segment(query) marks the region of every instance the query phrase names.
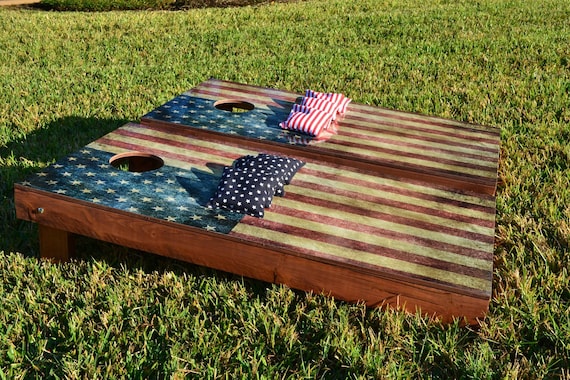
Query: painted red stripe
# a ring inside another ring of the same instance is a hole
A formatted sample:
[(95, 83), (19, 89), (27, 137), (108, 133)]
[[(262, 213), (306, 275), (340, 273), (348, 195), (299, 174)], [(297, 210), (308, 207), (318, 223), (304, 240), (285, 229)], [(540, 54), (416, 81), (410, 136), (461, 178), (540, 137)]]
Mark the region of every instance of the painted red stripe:
[[(440, 175), (445, 175), (453, 177), (462, 177), (465, 179), (471, 179), (471, 180), (489, 184), (493, 184), (496, 180), (496, 175), (494, 171), (489, 171), (490, 176), (484, 176), (461, 172), (455, 170), (435, 168), (431, 166), (427, 166), (418, 164), (404, 163), (400, 161), (387, 159), (382, 159), (382, 164), (391, 164), (400, 167), (404, 166), (412, 171), (418, 172), (429, 173), (427, 174), (437, 173)], [(328, 148), (326, 144), (319, 145), (319, 151), (330, 155), (337, 156), (339, 155), (339, 150)], [(358, 157), (365, 158), (370, 157), (362, 155)], [(400, 155), (400, 152), (396, 153)]]
[[(370, 122), (378, 122), (375, 116), (404, 121), (439, 127), (448, 129), (450, 132), (437, 131), (432, 129), (416, 127), (402, 124), (395, 122), (386, 122), (387, 125), (399, 126), (410, 129), (411, 128), (427, 132), (452, 136), (459, 136), (471, 140), (491, 143), (496, 145), (498, 138), (498, 131), (487, 129), (483, 129), (469, 128), (470, 124), (466, 123), (462, 126), (436, 121), (434, 117), (423, 115), (418, 115), (401, 111), (392, 111), (395, 113), (388, 113), (384, 111), (379, 107), (372, 108), (368, 106), (365, 112), (360, 111), (369, 117), (356, 115), (355, 113), (347, 114), (347, 119), (351, 119)], [(465, 135), (478, 134), (488, 135), (488, 137), (465, 136)], [(382, 124), (386, 123), (382, 120)], [(458, 133), (453, 133), (454, 130)]]
[[(486, 278), (488, 275), (488, 271), (462, 265), (395, 249), (376, 245), (335, 235), (304, 229), (304, 228), (258, 218), (245, 218), (240, 222), (262, 228), (295, 236), (301, 236), (316, 241), (356, 250), (418, 264), (447, 271), (466, 275), (477, 278)], [(288, 215), (295, 216), (300, 217), (305, 220), (312, 220), (320, 223), (323, 219), (322, 215), (311, 215), (307, 212), (302, 212), (302, 216), (299, 216), (299, 210), (289, 209)], [(341, 223), (340, 227), (346, 227), (348, 223), (342, 220), (336, 220), (324, 217), (328, 222), (324, 223), (329, 229), (334, 229)], [(281, 210), (281, 207), (274, 206), (278, 214), (285, 214), (287, 210)], [(353, 230), (360, 231), (359, 226), (353, 226)], [(371, 229), (369, 234), (374, 234), (379, 232)]]
[(451, 227), (439, 225), (424, 221), (417, 220), (390, 214), (378, 211), (374, 211), (344, 204), (325, 199), (317, 198), (306, 195), (288, 193), (287, 198), (300, 202), (316, 206), (334, 209), (349, 213), (353, 213), (357, 218), (360, 214), (368, 217), (393, 223), (409, 226), (426, 230), (426, 234), (432, 231), (483, 243), (490, 244), (494, 244), (494, 236), (485, 235), (479, 233), (461, 230)]
[[(426, 162), (426, 166), (429, 166), (428, 162), (440, 163), (440, 164), (460, 166), (461, 167), (484, 171), (489, 172), (494, 178), (496, 175), (496, 169), (485, 166), (449, 159), (441, 158), (435, 155), (427, 155), (415, 153), (411, 153), (404, 150), (399, 150), (387, 148), (373, 147), (365, 144), (341, 141), (336, 141), (332, 139), (328, 141), (328, 145), (337, 145), (364, 149), (371, 152), (384, 153), (405, 157), (422, 160)], [(442, 170), (437, 168), (433, 168), (433, 170)], [(370, 155), (369, 157), (374, 157), (374, 155)], [(334, 149), (332, 148), (327, 148), (328, 149)]]
[(452, 222), (453, 221), (462, 222), (489, 228), (494, 228), (494, 220), (486, 220), (468, 216), (457, 214), (450, 212), (441, 210), (437, 210), (430, 208), (403, 202), (387, 199), (372, 195), (372, 192), (368, 194), (357, 193), (314, 183), (295, 180), (294, 184), (309, 190), (321, 191), (326, 193), (344, 196), (352, 198), (356, 198), (370, 202), (402, 209), (442, 218), (448, 219)]
[[(457, 143), (450, 144), (448, 140), (441, 140), (433, 138), (422, 138), (404, 133), (389, 131), (383, 131), (375, 136), (350, 132), (344, 129), (341, 135), (364, 140), (381, 142), (399, 146), (415, 148), (433, 152), (451, 154), (463, 157), (476, 159), (484, 161), (495, 162), (496, 158), (473, 153), (461, 152), (433, 146), (428, 144), (416, 143), (400, 141), (396, 139), (389, 139), (383, 136), (390, 135), (411, 138), (423, 142), (433, 142), (447, 145), (451, 145), (471, 149), (474, 151), (485, 151), (494, 153), (496, 150), (491, 148), (487, 149), (479, 149), (482, 147), (479, 147), (467, 144)], [(330, 143), (335, 143), (333, 139)], [(344, 123), (341, 125), (349, 125)], [(340, 144), (347, 144), (343, 142)]]
[[(173, 159), (193, 164), (200, 166), (207, 166), (207, 164), (213, 164), (211, 160), (205, 160), (195, 157), (189, 155), (177, 154), (171, 153), (173, 152), (153, 148), (152, 153), (162, 158), (166, 158)], [(147, 151), (150, 149), (143, 145), (111, 139), (111, 138), (104, 137), (96, 141), (101, 144), (135, 151)]]
[(245, 90), (252, 91), (262, 92), (272, 95), (270, 96), (279, 95), (285, 95), (298, 96), (299, 94), (295, 92), (287, 90), (271, 88), (250, 84), (247, 84), (230, 81), (222, 80), (213, 78), (201, 83), (198, 87), (203, 85), (215, 87), (228, 88), (232, 88), (236, 87), (236, 86)]
[[(397, 127), (400, 130), (396, 131), (383, 129), (379, 126), (377, 127), (373, 127), (347, 122), (345, 119), (340, 122), (340, 126), (347, 126), (351, 128), (389, 135), (413, 138), (426, 141), (450, 145), (449, 136), (438, 137), (434, 136), (429, 137), (425, 136), (419, 136), (408, 133), (406, 128), (398, 124), (389, 125), (388, 123), (381, 123), (384, 125)], [(484, 151), (496, 154), (497, 150), (495, 147), (487, 147), (475, 145), (469, 143), (470, 139), (461, 138), (466, 142), (453, 142), (453, 145), (471, 149)], [(378, 125), (377, 121), (373, 122)]]
[[(366, 111), (358, 111), (367, 115), (376, 116), (405, 121), (413, 122), (440, 127), (465, 133), (470, 133), (485, 134), (489, 135), (489, 139), (479, 139), (475, 137), (469, 137), (469, 140), (487, 141), (496, 145), (498, 137), (498, 131), (472, 128), (468, 122), (461, 126), (453, 124), (445, 123), (445, 120), (440, 121), (435, 117), (394, 110), (390, 112), (383, 111), (381, 107), (376, 107), (363, 105)], [(208, 92), (208, 94), (216, 96), (223, 94), (223, 91), (228, 91), (237, 92), (245, 94), (243, 100), (248, 100), (247, 95), (266, 96), (271, 103), (271, 99), (277, 99), (287, 101), (293, 103), (302, 95), (291, 92), (274, 89), (269, 89), (257, 86), (245, 85), (233, 82), (215, 80), (202, 83), (195, 89), (199, 92), (201, 88), (213, 88), (219, 90), (214, 93)], [(347, 113), (347, 118), (369, 121), (377, 123), (376, 119), (357, 116), (353, 113)], [(393, 125), (402, 127), (401, 124), (396, 123)], [(424, 129), (428, 132), (434, 132), (430, 129)], [(232, 83), (235, 87), (227, 85)], [(403, 128), (410, 128), (408, 125)]]
[[(370, 235), (383, 236), (390, 239), (409, 243), (423, 247), (435, 249), (460, 255), (485, 260), (492, 260), (494, 253), (475, 249), (463, 247), (425, 237), (418, 236), (390, 230), (379, 227), (369, 226), (352, 221), (337, 218), (326, 215), (312, 213), (307, 211), (290, 208), (282, 205), (273, 205), (270, 212), (299, 218), (320, 223), (329, 226), (332, 230), (336, 227), (347, 229)], [(399, 255), (404, 254), (410, 254), (410, 253), (398, 251)], [(261, 220), (256, 218), (258, 222)], [(250, 224), (255, 222), (253, 220)]]
[[(450, 131), (441, 131), (430, 129), (426, 127), (407, 125), (391, 121), (384, 120), (380, 121), (378, 119), (361, 117), (355, 115), (347, 114), (344, 119), (340, 122), (341, 126), (346, 125), (353, 128), (357, 128), (378, 133), (384, 133), (389, 132), (382, 129), (382, 126), (386, 126), (398, 128), (407, 136), (413, 137), (414, 135), (406, 132), (413, 131), (427, 133), (431, 135), (437, 142), (441, 142), (449, 144), (453, 143), (445, 138), (454, 138), (464, 140), (464, 146), (477, 149), (479, 146), (474, 144), (470, 144), (467, 142), (472, 142), (493, 144), (497, 144), (497, 140), (472, 136), (468, 136)], [(358, 123), (357, 121), (362, 121), (378, 125), (377, 127), (366, 126)], [(492, 147), (483, 147), (486, 151), (493, 152), (497, 151)], [(418, 138), (425, 139), (424, 135)]]
[[(249, 99), (251, 102), (251, 98), (248, 98), (247, 95), (251, 95), (265, 97), (271, 102), (274, 99), (285, 101), (289, 103), (293, 103), (303, 95), (283, 90), (265, 88), (263, 87), (248, 85), (242, 85), (237, 83), (233, 83), (240, 88), (228, 86), (227, 83), (231, 83), (233, 82), (217, 81), (213, 82), (209, 81), (202, 83), (190, 91), (194, 93), (194, 90), (201, 91), (208, 91), (208, 94), (218, 96), (230, 91), (245, 94), (243, 99), (245, 100)], [(216, 92), (209, 91), (206, 89), (212, 89)], [(228, 97), (232, 97), (236, 96), (233, 94)], [(280, 103), (274, 103), (282, 106)]]
[[(399, 187), (369, 182), (359, 179), (344, 177), (335, 173), (328, 173), (319, 171), (306, 166), (302, 168), (302, 173), (309, 174), (321, 178), (333, 180), (341, 180), (344, 182), (356, 185), (368, 187), (385, 192), (412, 197), (417, 199), (431, 201), (454, 206), (491, 214), (495, 214), (495, 208), (450, 199), (443, 197), (417, 192)], [(398, 178), (389, 178), (401, 182), (406, 182)], [(424, 183), (411, 182), (407, 183), (425, 185)], [(430, 185), (430, 188), (437, 188), (431, 185)]]
[(227, 158), (233, 159), (237, 158), (236, 155), (226, 151), (214, 149), (192, 144), (165, 138), (144, 134), (139, 133), (132, 131), (121, 129), (117, 129), (114, 133), (122, 136), (137, 139), (143, 140), (155, 143), (159, 143), (167, 145), (172, 147), (176, 147), (190, 150), (203, 153), (210, 154)]
[[(192, 95), (204, 95), (214, 97), (221, 99), (226, 98), (230, 98), (234, 100), (246, 101), (255, 104), (256, 100), (252, 99), (251, 96), (243, 95), (230, 94), (226, 94), (214, 91), (210, 91), (206, 89), (197, 88), (192, 90)], [(274, 99), (267, 97), (267, 100), (263, 102), (264, 105), (278, 107), (284, 109), (290, 108), (288, 104), (286, 108), (281, 102), (281, 104), (277, 102)], [(262, 94), (259, 94), (262, 96), (267, 96)]]
[[(233, 231), (229, 234), (234, 237), (246, 240), (266, 246), (276, 246), (280, 248), (290, 250), (294, 254), (308, 256), (312, 258), (319, 258), (335, 264), (343, 263), (361, 269), (367, 269), (376, 273), (389, 274), (397, 276), (409, 281), (409, 279), (415, 279), (429, 282), (432, 287), (434, 283), (449, 285), (458, 290), (471, 293), (475, 290), (479, 294), (488, 295), (487, 291), (447, 282), (432, 278), (398, 270), (393, 268), (385, 267), (359, 261), (356, 259), (345, 258), (327, 254), (327, 253), (291, 245), (284, 241), (275, 241), (254, 236), (238, 233)], [(459, 271), (465, 267), (446, 262), (442, 262), (441, 269), (454, 273), (460, 273), (465, 272), (466, 276), (472, 273), (478, 275), (472, 277), (492, 281), (492, 276), (491, 272), (477, 270), (473, 271), (465, 270)], [(382, 248), (382, 254), (389, 255), (395, 255), (394, 258), (400, 258), (397, 252), (388, 252), (391, 250)], [(247, 223), (254, 217), (246, 217), (240, 222)], [(265, 228), (270, 228), (278, 231), (277, 226), (272, 226), (268, 224)], [(381, 272), (377, 272), (379, 268), (383, 268)], [(415, 263), (421, 264), (421, 262), (413, 261)]]

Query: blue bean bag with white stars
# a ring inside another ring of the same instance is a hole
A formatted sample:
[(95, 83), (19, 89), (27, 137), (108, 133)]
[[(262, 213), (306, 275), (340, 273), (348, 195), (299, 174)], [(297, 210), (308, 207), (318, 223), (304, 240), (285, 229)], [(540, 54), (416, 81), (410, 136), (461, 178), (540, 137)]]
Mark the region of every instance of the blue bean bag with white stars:
[(211, 208), (221, 208), (261, 218), (263, 217), (265, 208), (270, 207), (274, 195), (284, 196), (284, 185), (289, 183), (298, 170), (305, 164), (301, 161), (293, 158), (261, 153), (257, 156), (245, 156), (235, 160), (233, 166), (225, 168), (216, 190), (207, 205)]

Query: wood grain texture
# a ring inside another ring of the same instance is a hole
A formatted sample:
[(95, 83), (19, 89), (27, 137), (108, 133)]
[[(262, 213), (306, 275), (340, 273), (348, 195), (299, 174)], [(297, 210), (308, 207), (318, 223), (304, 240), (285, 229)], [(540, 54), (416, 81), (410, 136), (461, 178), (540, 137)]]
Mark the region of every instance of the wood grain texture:
[[(412, 284), (353, 269), (328, 264), (289, 254), (285, 251), (214, 234), (205, 232), (199, 229), (130, 214), (100, 206), (95, 206), (66, 197), (35, 190), (25, 186), (15, 185), (17, 217), (39, 223), (45, 231), (55, 228), (113, 243), (269, 282), (280, 283), (303, 290), (329, 294), (343, 300), (354, 302), (361, 301), (371, 306), (389, 306), (403, 309), (414, 313), (421, 309), (422, 314), (438, 317), (447, 322), (456, 317), (465, 317), (468, 323), (474, 323), (486, 313), (490, 299), (459, 294), (450, 290), (440, 290), (424, 285)], [(41, 214), (33, 213), (39, 207), (45, 207), (45, 212)]]
[[(141, 118), (143, 124), (171, 124), (190, 127), (198, 134), (220, 134), (229, 140), (257, 146), (260, 141), (264, 145), (271, 145), (273, 149), (296, 154), (313, 158), (319, 155), (331, 161), (405, 177), (414, 178), (460, 189), (494, 194), (496, 190), (499, 132), (496, 128), (359, 104), (351, 103), (344, 118), (340, 120), (338, 133), (326, 141), (316, 142), (307, 136), (280, 131), (278, 125), (287, 115), (292, 106), (303, 95), (290, 92), (213, 79), (209, 79)], [(253, 103), (255, 112), (238, 115), (214, 108), (214, 103), (224, 99)], [(198, 113), (194, 107), (199, 107)]]
[[(493, 197), (459, 193), (421, 182), (398, 179), (317, 160), (309, 161), (295, 176), (284, 197), (276, 197), (263, 219), (246, 217), (228, 232), (232, 236), (265, 245), (279, 246), (295, 254), (347, 266), (356, 266), (363, 270), (390, 272), (393, 277), (404, 277), (411, 281), (432, 281), (432, 286), (453, 286), (466, 292), (490, 294), (495, 209)], [(229, 165), (236, 158), (244, 154), (256, 154), (256, 151), (222, 141), (193, 136), (189, 129), (171, 130), (156, 126), (129, 124), (89, 145), (90, 148), (119, 153), (129, 150), (143, 150), (161, 156), (169, 166), (205, 173), (213, 166)], [(169, 189), (163, 186), (165, 195), (174, 193), (177, 188)], [(98, 196), (103, 203), (109, 196), (103, 192)], [(168, 180), (168, 176), (165, 172), (161, 177)], [(110, 175), (100, 173), (101, 179)], [(180, 175), (170, 181), (179, 181)]]
[[(340, 126), (339, 133), (323, 143), (286, 133), (277, 126), (300, 95), (294, 93), (211, 79), (144, 116), (141, 124), (129, 123), (15, 185), (16, 217), (39, 223), (42, 255), (64, 261), (71, 252), (73, 233), (209, 267), (307, 291), (322, 292), (350, 302), (362, 301), (371, 306), (388, 306), (440, 317), (445, 321), (464, 316), (470, 324), (486, 314), (492, 290), (496, 176), (499, 138), (498, 129), (352, 103)], [(214, 192), (223, 168), (243, 155), (255, 155), (260, 152), (295, 157), (306, 162), (285, 189), (285, 197), (275, 197), (262, 219), (207, 207), (207, 201)], [(137, 159), (156, 157), (160, 164), (135, 172), (119, 170), (109, 163), (133, 156)], [(248, 105), (244, 112), (232, 113), (233, 104)]]
[(67, 262), (74, 254), (74, 242), (73, 235), (66, 231), (41, 224), (39, 226), (39, 233), (40, 255), (42, 258), (57, 262)]

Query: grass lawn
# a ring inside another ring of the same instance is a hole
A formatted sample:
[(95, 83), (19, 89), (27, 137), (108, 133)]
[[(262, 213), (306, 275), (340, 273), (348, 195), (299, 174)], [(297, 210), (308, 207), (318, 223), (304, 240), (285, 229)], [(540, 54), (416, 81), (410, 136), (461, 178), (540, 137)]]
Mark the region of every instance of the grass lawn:
[[(310, 0), (301, 2), (271, 3), (257, 7), (149, 12), (65, 13), (0, 8), (0, 378), (183, 378), (474, 378), (570, 378), (570, 22), (570, 1), (482, 0), (401, 0)], [(78, 261), (57, 266), (38, 260), (37, 230), (33, 224), (15, 219), (12, 184), (146, 112), (210, 77), (302, 92), (306, 88), (342, 92), (359, 102), (496, 126), (501, 130), (500, 186), (498, 190), (494, 286), (489, 314), (477, 328), (445, 325), (418, 316), (366, 308), (186, 264), (83, 238), (78, 239)]]

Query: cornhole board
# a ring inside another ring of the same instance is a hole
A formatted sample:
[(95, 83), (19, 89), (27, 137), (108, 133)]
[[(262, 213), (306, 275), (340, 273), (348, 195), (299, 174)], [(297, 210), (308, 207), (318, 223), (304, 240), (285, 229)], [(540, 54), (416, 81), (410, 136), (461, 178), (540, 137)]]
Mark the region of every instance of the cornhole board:
[[(485, 315), (491, 295), (492, 283), (495, 206), (491, 175), (469, 165), (463, 172), (459, 164), (430, 160), (428, 165), (415, 156), (413, 162), (405, 161), (415, 173), (403, 173), (406, 165), (395, 158), (385, 161), (384, 144), (401, 136), (409, 150), (425, 138), (438, 147), (425, 150), (433, 154), (446, 142), (465, 151), (470, 143), (472, 151), (460, 153), (454, 162), (480, 155), (490, 158), (494, 129), (352, 104), (340, 126), (339, 134), (329, 141), (314, 143), (275, 129), (274, 122), (286, 115), (298, 94), (210, 80), (144, 116), (140, 124), (129, 123), (15, 185), (16, 216), (39, 224), (41, 256), (64, 260), (72, 253), (72, 234), (78, 234), (242, 275), (307, 291), (323, 292), (350, 302), (362, 301), (371, 306), (390, 306), (440, 317), (445, 321), (462, 316), (471, 324)], [(275, 197), (263, 219), (206, 207), (225, 166), (244, 155), (254, 155), (260, 152), (292, 156), (307, 162), (285, 188), (285, 197)], [(413, 127), (384, 135), (380, 126), (386, 123), (410, 123), (414, 117)], [(357, 142), (341, 141), (344, 136), (357, 134), (361, 124), (370, 138)], [(443, 132), (447, 122), (451, 131), (466, 130), (462, 143)], [(229, 109), (246, 102), (255, 106), (247, 112), (233, 112)], [(378, 116), (384, 111), (399, 121), (386, 121)], [(439, 138), (423, 135), (432, 127)], [(434, 165), (436, 174), (428, 174), (427, 166)], [(422, 132), (414, 143), (409, 134)], [(180, 119), (168, 120), (166, 110)], [(461, 185), (459, 179), (463, 175), (470, 184)], [(250, 127), (255, 133), (240, 134)], [(446, 175), (453, 177), (447, 184)]]
[[(465, 123), (353, 103), (349, 106), (347, 114), (339, 123), (339, 133), (326, 141), (315, 141), (311, 137), (282, 130), (278, 123), (286, 118), (295, 102), (300, 98), (300, 94), (225, 81), (210, 79), (143, 116), (141, 122), (145, 124), (190, 126), (194, 134), (217, 134), (226, 141), (232, 140), (261, 150), (270, 148), (286, 153), (332, 162), (407, 178), (412, 178), (461, 190), (468, 190), (478, 193), (495, 194), (497, 179), (497, 166), (499, 150), (499, 132), (497, 128)], [(221, 112), (219, 108), (233, 107), (250, 111), (241, 113)]]

